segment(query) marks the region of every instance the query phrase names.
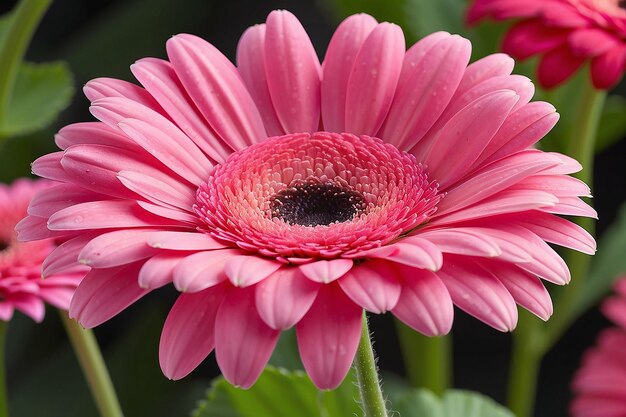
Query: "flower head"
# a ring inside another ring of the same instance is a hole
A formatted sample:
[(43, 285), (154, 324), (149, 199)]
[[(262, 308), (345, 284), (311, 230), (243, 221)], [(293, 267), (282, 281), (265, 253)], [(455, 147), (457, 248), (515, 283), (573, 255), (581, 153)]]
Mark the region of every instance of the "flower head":
[(619, 81), (626, 70), (626, 4), (620, 0), (475, 0), (468, 11), (468, 22), (473, 23), (488, 16), (498, 20), (521, 20), (508, 31), (502, 45), (502, 50), (517, 59), (523, 59), (537, 55), (541, 56), (538, 69), (538, 79), (542, 86), (549, 88), (556, 86), (564, 82), (576, 72), (585, 62), (590, 62), (591, 77), (595, 87), (599, 89), (609, 89)]
[(14, 229), (17, 223), (27, 215), (28, 205), (35, 193), (51, 186), (50, 181), (33, 181), (26, 179), (19, 179), (9, 186), (0, 183), (0, 320), (8, 321), (12, 318), (15, 308), (38, 322), (43, 320), (45, 312), (44, 301), (66, 311), (69, 307), (71, 297), (84, 274), (84, 267), (62, 271), (52, 269), (50, 275), (43, 280), (41, 270), (43, 261), (53, 250), (55, 246), (51, 238), (32, 242), (18, 242)]
[(603, 303), (602, 310), (605, 315), (619, 326), (605, 330), (599, 336), (595, 346), (585, 353), (581, 367), (577, 372), (573, 382), (573, 389), (575, 393), (575, 398), (571, 406), (571, 412), (573, 417), (620, 417), (626, 415), (626, 352), (623, 348), (626, 344), (626, 277), (616, 282), (615, 288), (617, 295), (610, 298)]
[(176, 379), (186, 376), (215, 348), (217, 362), (228, 380), (245, 388), (254, 383), (271, 354), (281, 330), (295, 326), (301, 358), (312, 380), (321, 388), (337, 387), (348, 371), (359, 341), (362, 308), (374, 313), (390, 311), (413, 328), (427, 335), (447, 334), (453, 322), (453, 304), (503, 332), (516, 327), (518, 303), (546, 320), (553, 313), (550, 298), (539, 278), (562, 285), (571, 279), (566, 265), (546, 241), (593, 254), (596, 244), (587, 232), (554, 214), (596, 215), (579, 197), (590, 194), (586, 185), (566, 175), (581, 168), (568, 157), (531, 148), (559, 119), (551, 104), (530, 101), (534, 87), (527, 78), (511, 74), (513, 59), (499, 53), (469, 65), (470, 41), (439, 31), (406, 50), (403, 35), (397, 25), (376, 22), (370, 15), (351, 15), (335, 31), (322, 66), (303, 27), (289, 11), (274, 11), (264, 24), (249, 28), (239, 40), (236, 67), (208, 42), (190, 35), (178, 35), (166, 42), (169, 61), (147, 58), (130, 67), (142, 87), (119, 80), (98, 79), (86, 84), (85, 93), (92, 101), (91, 111), (101, 122), (76, 124), (63, 128), (55, 138), (62, 151), (41, 157), (32, 167), (37, 174), (65, 183), (43, 193), (54, 210), (35, 214), (19, 228), (24, 239), (38, 239), (43, 233), (71, 238), (48, 261), (72, 265), (76, 260), (93, 267), (72, 299), (70, 314), (88, 328), (104, 322), (151, 290), (172, 282), (181, 293), (165, 323), (160, 344), (160, 363), (166, 376)]

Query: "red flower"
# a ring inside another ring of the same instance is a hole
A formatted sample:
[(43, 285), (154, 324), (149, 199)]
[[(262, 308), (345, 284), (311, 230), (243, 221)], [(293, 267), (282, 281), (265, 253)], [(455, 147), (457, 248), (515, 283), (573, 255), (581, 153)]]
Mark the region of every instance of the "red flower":
[(538, 69), (538, 78), (541, 85), (547, 88), (554, 87), (566, 81), (587, 61), (591, 61), (591, 76), (594, 86), (599, 89), (609, 89), (619, 81), (626, 69), (626, 12), (622, 1), (612, 0), (476, 0), (469, 9), (467, 19), (470, 24), (487, 17), (491, 17), (497, 20), (522, 19), (507, 32), (502, 45), (502, 50), (517, 59), (523, 59), (537, 55), (541, 56)]

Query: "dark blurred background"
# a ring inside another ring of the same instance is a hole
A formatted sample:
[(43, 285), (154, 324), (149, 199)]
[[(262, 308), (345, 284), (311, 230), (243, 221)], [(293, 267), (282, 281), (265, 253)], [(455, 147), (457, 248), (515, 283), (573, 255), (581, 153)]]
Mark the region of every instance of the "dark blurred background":
[[(28, 60), (36, 62), (60, 60), (67, 61), (75, 77), (76, 92), (71, 105), (51, 128), (26, 137), (14, 138), (0, 150), (0, 181), (7, 182), (30, 173), (29, 163), (38, 156), (54, 150), (53, 135), (58, 128), (72, 122), (91, 120), (86, 100), (79, 89), (90, 79), (103, 76), (133, 80), (128, 66), (137, 59), (147, 56), (165, 57), (165, 41), (174, 34), (182, 32), (194, 33), (210, 41), (232, 59), (240, 35), (248, 26), (263, 22), (270, 10), (278, 8), (288, 9), (298, 16), (311, 37), (321, 58), (333, 31), (346, 9), (334, 7), (331, 1), (244, 0), (230, 1), (195, 0), (112, 0), (108, 1), (56, 0), (43, 20), (27, 55)], [(187, 416), (218, 372), (212, 356), (185, 380), (170, 382), (160, 373), (157, 351), (162, 323), (176, 296), (174, 288), (165, 288), (149, 295), (126, 311), (95, 330), (106, 358), (127, 417), (154, 416)], [(10, 324), (8, 348), (8, 378), (11, 414), (16, 417), (84, 417), (98, 415), (56, 313), (50, 308), (44, 323), (36, 325), (18, 313)], [(458, 311), (454, 327), (454, 387), (480, 391), (503, 403), (505, 398), (511, 335), (500, 333)], [(538, 395), (537, 417), (565, 417), (570, 394), (569, 383), (583, 351), (592, 344), (599, 329), (607, 326), (608, 322), (595, 309), (585, 314), (544, 359)], [(600, 215), (598, 229), (601, 234), (613, 220), (621, 203), (626, 200), (625, 174), (626, 158), (626, 141), (621, 141), (598, 154), (595, 167), (594, 203)], [(403, 366), (391, 316), (373, 317), (373, 330), (382, 371), (401, 374)], [(2, 4), (2, 12), (9, 10), (15, 3), (10, 1)], [(624, 84), (618, 90), (624, 95)]]

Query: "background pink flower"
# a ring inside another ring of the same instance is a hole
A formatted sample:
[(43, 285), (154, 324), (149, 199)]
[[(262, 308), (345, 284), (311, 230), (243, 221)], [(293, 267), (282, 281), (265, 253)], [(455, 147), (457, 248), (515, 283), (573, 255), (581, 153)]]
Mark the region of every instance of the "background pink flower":
[(514, 60), (503, 54), (491, 55), (468, 66), (471, 46), (468, 40), (439, 31), (407, 49), (400, 28), (364, 15), (350, 16), (335, 31), (322, 66), (303, 27), (290, 12), (274, 11), (264, 24), (249, 28), (240, 39), (236, 67), (212, 45), (192, 35), (177, 35), (167, 42), (168, 61), (151, 58), (141, 59), (130, 68), (143, 87), (115, 79), (93, 79), (84, 90), (99, 121), (63, 127), (55, 139), (61, 150), (38, 159), (32, 168), (38, 175), (64, 183), (40, 194), (19, 228), (22, 240), (36, 240), (50, 235), (69, 239), (48, 257), (46, 268), (72, 268), (79, 262), (92, 267), (73, 298), (69, 313), (88, 328), (106, 321), (150, 291), (172, 282), (181, 293), (165, 323), (160, 344), (160, 364), (166, 376), (176, 379), (186, 376), (215, 348), (217, 362), (228, 380), (245, 388), (253, 384), (270, 357), (281, 330), (295, 326), (302, 362), (318, 388), (335, 388), (347, 373), (359, 342), (362, 309), (378, 314), (389, 311), (426, 336), (446, 334), (453, 324), (453, 304), (503, 332), (516, 327), (518, 303), (545, 320), (553, 313), (550, 297), (540, 279), (563, 285), (570, 280), (568, 268), (546, 241), (591, 254), (596, 244), (588, 232), (556, 215), (596, 215), (579, 197), (590, 195), (587, 185), (566, 175), (582, 168), (566, 156), (531, 149), (559, 119), (551, 104), (530, 101), (535, 89), (528, 78), (511, 74)]
[(583, 362), (574, 379), (573, 388), (576, 396), (571, 405), (572, 417), (620, 417), (626, 415), (626, 352), (624, 348), (626, 344), (626, 278), (622, 278), (615, 284), (616, 295), (605, 301), (602, 306), (603, 313), (620, 327), (604, 330), (599, 336), (595, 346), (584, 355)]
[(15, 308), (38, 322), (43, 320), (45, 312), (44, 301), (64, 310), (69, 309), (71, 297), (84, 274), (84, 267), (73, 270), (69, 269), (59, 273), (53, 270), (46, 279), (42, 279), (41, 268), (45, 258), (49, 255), (55, 246), (52, 239), (46, 239), (33, 242), (18, 242), (14, 229), (17, 223), (27, 215), (27, 207), (35, 193), (51, 186), (49, 181), (34, 181), (26, 179), (19, 179), (9, 186), (0, 183), (0, 320), (8, 321), (12, 318)]
[(541, 56), (538, 69), (538, 78), (541, 85), (547, 88), (556, 86), (567, 80), (586, 62), (590, 62), (591, 77), (595, 87), (599, 89), (609, 89), (619, 81), (626, 70), (626, 11), (621, 0), (475, 0), (468, 11), (467, 19), (471, 24), (486, 17), (491, 17), (497, 20), (520, 20), (507, 33), (502, 44), (502, 50), (517, 59), (524, 59), (537, 55)]

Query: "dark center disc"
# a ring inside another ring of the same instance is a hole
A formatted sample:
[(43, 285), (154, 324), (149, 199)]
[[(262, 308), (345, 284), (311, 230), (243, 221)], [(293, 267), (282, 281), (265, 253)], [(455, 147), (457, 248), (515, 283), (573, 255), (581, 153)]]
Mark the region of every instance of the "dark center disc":
[(329, 225), (333, 223), (340, 223), (352, 220), (357, 215), (365, 210), (366, 204), (363, 196), (359, 193), (333, 183), (324, 183), (309, 181), (296, 184), (277, 193), (271, 200), (271, 211), (272, 217), (281, 219), (290, 224), (296, 225), (309, 226)]

